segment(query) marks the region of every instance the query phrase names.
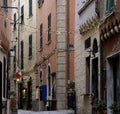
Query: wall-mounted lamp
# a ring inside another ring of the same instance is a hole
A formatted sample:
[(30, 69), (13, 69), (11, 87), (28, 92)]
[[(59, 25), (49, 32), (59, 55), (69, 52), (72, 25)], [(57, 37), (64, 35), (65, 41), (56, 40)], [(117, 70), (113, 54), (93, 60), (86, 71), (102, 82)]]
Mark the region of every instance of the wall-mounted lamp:
[(15, 57), (15, 51), (12, 47), (12, 49), (10, 49), (10, 57)]

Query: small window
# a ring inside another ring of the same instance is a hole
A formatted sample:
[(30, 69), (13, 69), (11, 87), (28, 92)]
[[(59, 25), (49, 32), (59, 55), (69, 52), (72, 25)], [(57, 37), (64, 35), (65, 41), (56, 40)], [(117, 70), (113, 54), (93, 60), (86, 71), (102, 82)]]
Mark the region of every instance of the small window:
[(21, 42), (21, 69), (25, 68), (24, 67), (24, 44), (22, 40)]
[(48, 17), (48, 42), (52, 41), (51, 40), (51, 14), (49, 14)]
[(44, 48), (43, 47), (43, 24), (41, 24), (40, 27), (40, 49)]
[(91, 38), (89, 36), (89, 38), (85, 40), (85, 49), (89, 48), (91, 45)]
[(23, 24), (24, 20), (24, 6), (22, 6), (21, 9), (21, 24)]
[(14, 13), (14, 22), (13, 29), (16, 30), (16, 13)]
[(13, 59), (13, 70), (15, 74), (16, 71), (16, 46), (14, 46), (15, 55)]
[(5, 8), (6, 10), (8, 5), (7, 4), (7, 0), (3, 0), (3, 5)]
[(51, 93), (51, 68), (49, 64), (48, 69), (48, 94), (50, 97)]
[(41, 70), (40, 72), (40, 85), (42, 85), (42, 84), (43, 78), (42, 80), (43, 76), (42, 78), (43, 75)]
[(32, 57), (32, 35), (30, 35), (29, 38), (29, 58)]
[(86, 94), (90, 94), (90, 57), (87, 57), (86, 60)]
[(95, 55), (98, 51), (98, 45), (96, 37), (93, 41), (93, 51), (92, 52), (94, 56), (95, 56)]
[(106, 0), (106, 13), (109, 14), (113, 12), (114, 8), (114, 0)]
[(38, 8), (39, 8), (43, 5), (44, 1), (45, 0), (38, 0)]
[(32, 15), (32, 0), (29, 0), (29, 17), (33, 16)]

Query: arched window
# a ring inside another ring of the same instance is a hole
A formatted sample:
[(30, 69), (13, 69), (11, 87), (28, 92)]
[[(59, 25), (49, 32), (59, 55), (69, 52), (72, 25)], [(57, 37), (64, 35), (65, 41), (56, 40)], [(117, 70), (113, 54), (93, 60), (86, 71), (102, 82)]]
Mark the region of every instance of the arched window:
[(52, 95), (51, 94), (51, 69), (49, 64), (48, 66), (48, 96)]
[(98, 51), (98, 46), (96, 37), (93, 42), (93, 53), (94, 57), (95, 55)]
[(40, 85), (42, 85), (43, 78), (43, 74), (41, 69), (40, 74)]

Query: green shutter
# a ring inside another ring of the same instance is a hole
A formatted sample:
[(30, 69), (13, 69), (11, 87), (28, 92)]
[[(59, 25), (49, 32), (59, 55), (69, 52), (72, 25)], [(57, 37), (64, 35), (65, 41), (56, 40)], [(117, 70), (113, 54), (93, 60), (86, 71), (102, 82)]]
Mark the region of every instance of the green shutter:
[(110, 0), (110, 12), (112, 12), (114, 8), (114, 0)]
[(29, 57), (33, 56), (32, 55), (32, 35), (30, 35), (29, 38)]
[(107, 0), (106, 3), (106, 13), (109, 14), (113, 12), (114, 8), (114, 0)]

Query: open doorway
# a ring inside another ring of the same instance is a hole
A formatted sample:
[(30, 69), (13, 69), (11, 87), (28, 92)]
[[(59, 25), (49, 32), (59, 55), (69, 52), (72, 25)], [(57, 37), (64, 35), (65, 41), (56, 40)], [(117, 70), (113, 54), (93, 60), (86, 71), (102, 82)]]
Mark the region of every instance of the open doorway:
[(98, 58), (96, 58), (92, 60), (92, 92), (94, 99), (97, 99), (98, 97)]
[[(113, 82), (113, 101), (118, 102), (120, 102), (120, 55), (119, 57), (120, 54), (117, 54), (117, 55), (110, 57), (108, 60), (110, 67), (109, 65), (110, 69), (109, 71), (108, 69), (108, 75), (111, 71), (112, 73), (111, 74), (112, 78), (111, 78)], [(109, 76), (108, 77), (109, 79)]]
[(2, 62), (0, 62), (0, 114), (2, 113)]
[[(107, 104), (109, 107), (112, 103), (116, 102), (114, 103), (120, 103), (120, 53), (116, 53), (118, 54), (115, 54), (107, 58), (108, 62), (107, 67)], [(110, 111), (108, 108), (109, 112), (110, 112)]]

